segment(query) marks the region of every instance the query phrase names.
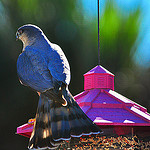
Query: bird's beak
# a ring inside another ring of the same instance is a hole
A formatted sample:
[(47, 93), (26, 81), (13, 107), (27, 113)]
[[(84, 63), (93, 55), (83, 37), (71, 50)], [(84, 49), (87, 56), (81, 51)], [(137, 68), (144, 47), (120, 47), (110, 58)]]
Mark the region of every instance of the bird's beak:
[(16, 35), (16, 41), (18, 41), (20, 36), (19, 32), (17, 30)]

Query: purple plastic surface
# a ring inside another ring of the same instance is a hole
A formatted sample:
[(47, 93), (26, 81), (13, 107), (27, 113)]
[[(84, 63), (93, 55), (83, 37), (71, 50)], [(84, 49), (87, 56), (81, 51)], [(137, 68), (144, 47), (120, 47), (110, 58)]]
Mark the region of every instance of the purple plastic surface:
[[(96, 67), (89, 71), (88, 73), (84, 74), (84, 88), (85, 90), (74, 97), (81, 108), (87, 115), (91, 120), (92, 120), (98, 125), (105, 127), (108, 125), (113, 125), (118, 135), (121, 135), (122, 133), (126, 134), (126, 132), (130, 129), (127, 127), (132, 126), (136, 127), (141, 126), (139, 127), (146, 126), (150, 126), (150, 115), (148, 112), (147, 114), (147, 109), (138, 104), (131, 100), (114, 91), (114, 75), (107, 70), (101, 66), (96, 66)], [(28, 123), (17, 128), (17, 134), (24, 135), (22, 136), (30, 137), (33, 129), (33, 123), (30, 124)]]
[[(85, 74), (84, 75), (84, 89), (86, 90), (74, 97), (79, 105), (89, 118), (99, 125), (121, 125), (146, 126), (150, 126), (150, 115), (148, 112), (147, 114), (147, 109), (138, 104), (131, 100), (114, 91), (114, 75), (107, 70), (101, 66), (97, 66)], [(108, 81), (112, 78), (112, 82)]]

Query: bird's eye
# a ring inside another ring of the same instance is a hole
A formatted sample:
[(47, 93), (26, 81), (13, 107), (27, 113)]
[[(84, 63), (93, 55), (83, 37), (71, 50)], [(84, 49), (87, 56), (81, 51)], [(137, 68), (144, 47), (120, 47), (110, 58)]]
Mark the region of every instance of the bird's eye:
[(19, 39), (23, 32), (22, 28), (21, 30), (20, 28), (16, 33), (16, 39)]

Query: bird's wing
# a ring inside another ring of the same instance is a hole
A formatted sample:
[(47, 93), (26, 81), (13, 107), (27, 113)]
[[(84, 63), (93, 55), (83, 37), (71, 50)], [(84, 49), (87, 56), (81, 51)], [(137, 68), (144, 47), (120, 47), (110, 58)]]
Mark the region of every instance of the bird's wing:
[(40, 53), (40, 52), (35, 49), (31, 48), (27, 46), (25, 49), (25, 50), (18, 58), (17, 63), (17, 67), (18, 75), (22, 83), (38, 91), (44, 91), (48, 89), (53, 88), (52, 77), (49, 70), (47, 66), (47, 64), (44, 58)]
[(66, 84), (67, 85), (69, 85), (70, 81), (70, 67), (66, 57), (62, 50), (59, 46), (55, 44), (51, 44), (51, 48), (52, 48), (50, 53), (50, 57), (48, 67), (50, 71), (52, 76), (57, 80), (55, 81), (60, 81)]

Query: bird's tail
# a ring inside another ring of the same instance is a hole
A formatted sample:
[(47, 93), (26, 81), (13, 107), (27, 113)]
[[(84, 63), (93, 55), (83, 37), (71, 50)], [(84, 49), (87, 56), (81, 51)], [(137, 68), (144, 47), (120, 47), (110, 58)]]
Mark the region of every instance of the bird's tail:
[(62, 94), (66, 101), (67, 101), (67, 105), (65, 106), (56, 101), (52, 100), (43, 94), (40, 95), (40, 97), (36, 116), (36, 120), (34, 126), (33, 131), (30, 138), (29, 145), (29, 149), (47, 149), (45, 148), (52, 149), (57, 147), (65, 140), (70, 140), (72, 136), (73, 137), (79, 137), (83, 135), (96, 134), (100, 133), (101, 131), (86, 115), (81, 109), (76, 102), (73, 97), (70, 93), (65, 87), (63, 90), (62, 88)]

